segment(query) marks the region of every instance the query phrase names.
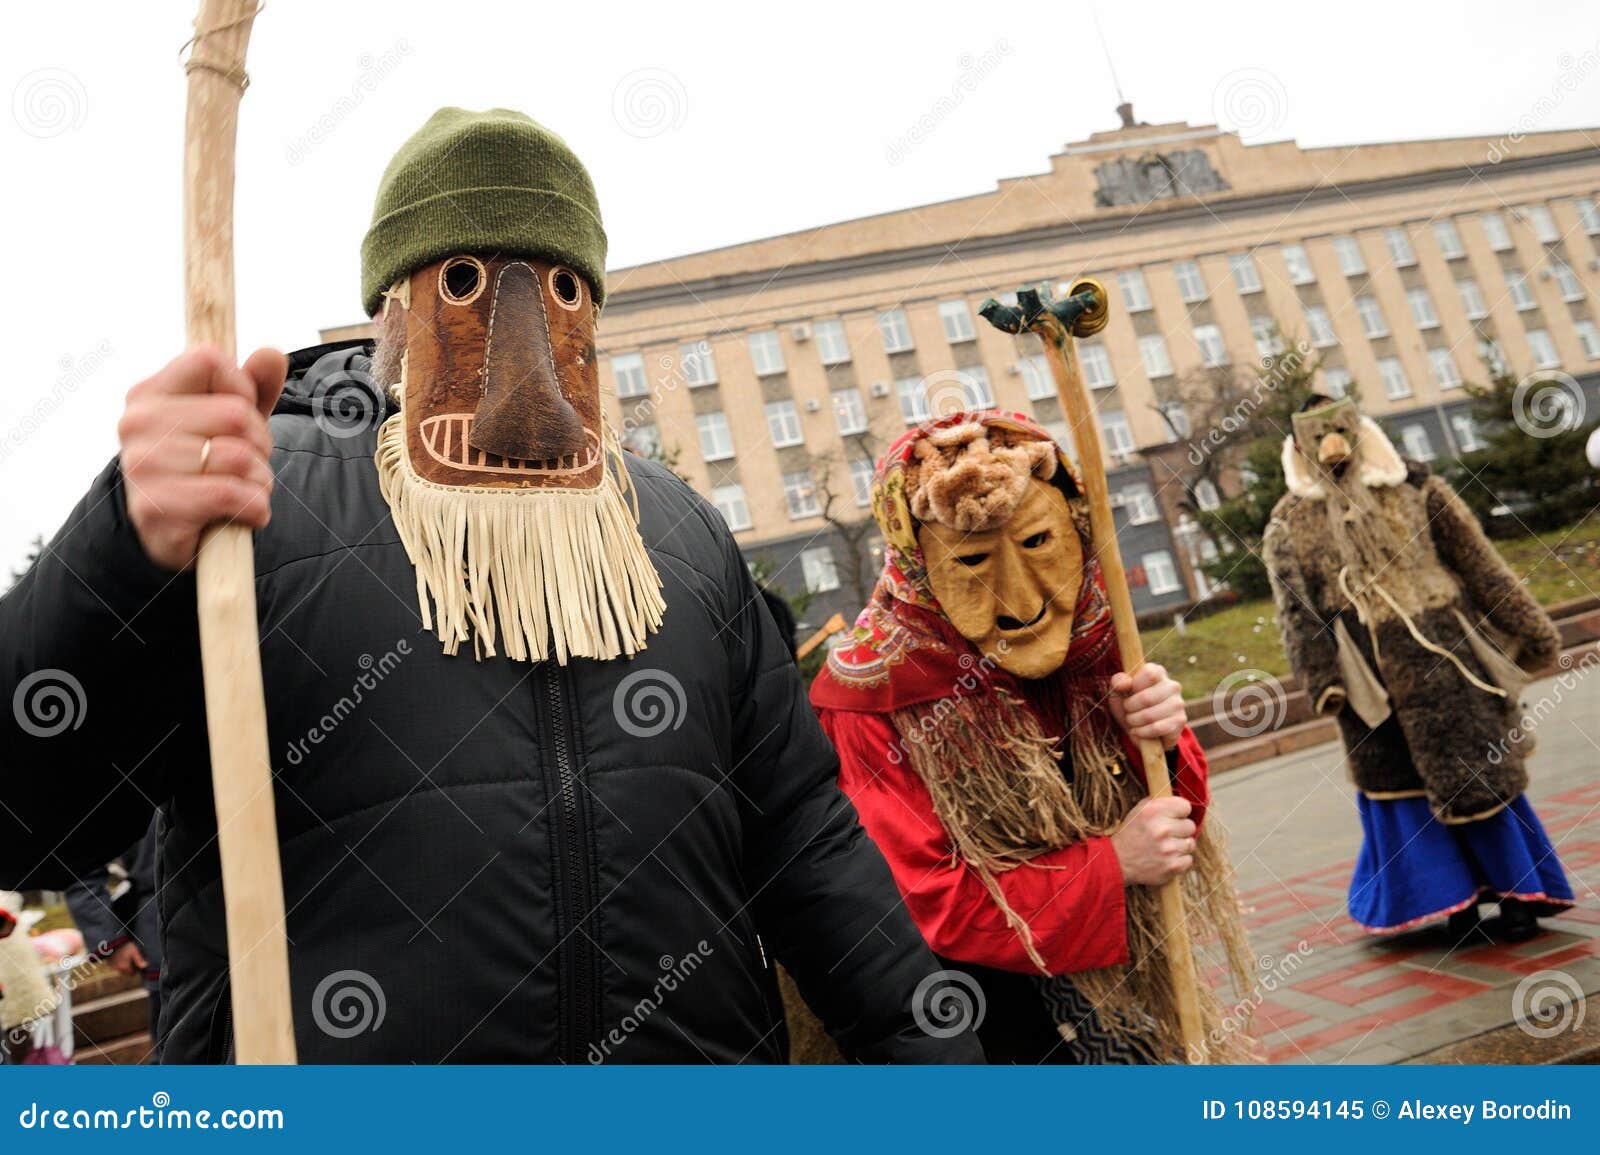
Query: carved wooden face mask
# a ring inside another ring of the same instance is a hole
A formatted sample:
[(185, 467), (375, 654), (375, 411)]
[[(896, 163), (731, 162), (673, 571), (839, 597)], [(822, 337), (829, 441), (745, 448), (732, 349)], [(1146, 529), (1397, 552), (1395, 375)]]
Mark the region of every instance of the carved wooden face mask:
[(524, 257), (459, 254), (417, 270), (390, 290), (384, 309), (405, 309), (405, 351), (397, 393), (401, 410), (385, 422), (377, 454), (381, 487), (418, 575), (423, 622), (431, 628), (433, 610), (447, 654), (471, 635), (477, 653), (494, 655), (498, 635), (513, 659), (609, 657), (637, 652), (661, 620), (660, 581), (638, 535), (619, 446), (602, 417), (594, 339), (597, 310), (590, 285), (569, 267)]
[(927, 564), (929, 585), (942, 610), (959, 633), (1008, 672), (1024, 678), (1040, 678), (1061, 668), (1071, 643), (1075, 608), (1083, 576), (1084, 550), (1065, 495), (1052, 484), (1032, 478), (1011, 516), (996, 529), (963, 532), (931, 521), (920, 526), (917, 539)]

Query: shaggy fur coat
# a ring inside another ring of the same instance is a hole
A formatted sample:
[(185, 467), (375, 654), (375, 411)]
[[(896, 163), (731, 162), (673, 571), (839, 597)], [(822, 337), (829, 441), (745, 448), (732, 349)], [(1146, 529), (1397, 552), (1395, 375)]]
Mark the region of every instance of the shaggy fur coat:
[(1526, 786), (1525, 760), (1533, 740), (1514, 728), (1525, 671), (1546, 667), (1558, 657), (1561, 640), (1553, 624), (1488, 541), (1475, 517), (1448, 484), (1419, 464), (1401, 459), (1375, 422), (1362, 421), (1360, 477), (1386, 524), (1405, 548), (1366, 583), (1353, 576), (1329, 526), (1329, 497), (1322, 479), (1288, 439), (1283, 455), (1289, 490), (1274, 509), (1262, 544), (1291, 667), (1320, 713), (1336, 713), (1355, 784), (1372, 799), (1426, 796), (1435, 815), (1445, 823), (1467, 823), (1492, 816), (1516, 798)]

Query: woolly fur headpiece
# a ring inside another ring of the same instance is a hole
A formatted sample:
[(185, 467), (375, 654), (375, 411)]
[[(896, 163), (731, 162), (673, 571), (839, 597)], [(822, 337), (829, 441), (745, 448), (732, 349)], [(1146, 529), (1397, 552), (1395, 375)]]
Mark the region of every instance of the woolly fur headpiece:
[(974, 421), (934, 430), (915, 444), (907, 473), (907, 495), (912, 515), (922, 522), (933, 521), (962, 533), (995, 529), (1009, 519), (1023, 495), (1030, 477), (1048, 482), (1054, 475), (1058, 459), (1054, 444)]

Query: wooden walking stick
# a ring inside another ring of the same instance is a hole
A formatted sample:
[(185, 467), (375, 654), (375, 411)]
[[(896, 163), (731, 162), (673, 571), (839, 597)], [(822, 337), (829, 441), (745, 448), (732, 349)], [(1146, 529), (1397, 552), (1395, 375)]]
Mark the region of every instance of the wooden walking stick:
[[(1053, 302), (1047, 287), (1022, 289), (1013, 308), (991, 299), (983, 305), (979, 313), (998, 329), (1015, 334), (1030, 330), (1040, 337), (1075, 444), (1090, 516), (1095, 556), (1102, 572), (1123, 670), (1134, 671), (1145, 659), (1115, 531), (1099, 430), (1091, 399), (1080, 373), (1072, 338), (1090, 336), (1104, 328), (1109, 316), (1109, 301), (1104, 285), (1087, 277), (1074, 283), (1066, 300)], [(1185, 1049), (1191, 1063), (1204, 1063), (1207, 1056), (1194, 961), (1178, 879), (1172, 879), (1161, 886), (1162, 940), (1166, 948)], [(1140, 739), (1138, 744), (1149, 797), (1170, 797), (1172, 790), (1163, 746), (1158, 740)]]
[[(251, 531), (247, 527), (218, 524), (204, 534), (196, 564), (199, 629), (227, 931), (236, 1059), (239, 1063), (292, 1064), (296, 1059), (291, 1006), (283, 895), (259, 647)], [(235, 310), (232, 221), (238, 105), (246, 85), (245, 52), (258, 0), (202, 0), (186, 68), (188, 83), (184, 160), (184, 247), (186, 330), (190, 346), (210, 343), (235, 356)]]

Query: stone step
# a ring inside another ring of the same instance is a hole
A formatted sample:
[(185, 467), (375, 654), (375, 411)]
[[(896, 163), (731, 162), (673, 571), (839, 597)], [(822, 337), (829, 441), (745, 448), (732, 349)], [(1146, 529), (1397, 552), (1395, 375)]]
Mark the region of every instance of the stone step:
[(124, 992), (141, 986), (141, 980), (136, 976), (124, 975), (100, 963), (87, 963), (76, 968), (68, 978), (68, 984), (72, 991), (75, 1006), (107, 996)]
[(153, 1044), (149, 1033), (141, 1033), (91, 1045), (79, 1040), (73, 1061), (77, 1065), (138, 1065), (153, 1061)]
[(1330, 718), (1316, 718), (1280, 729), (1266, 732), (1258, 736), (1206, 749), (1206, 758), (1212, 775), (1270, 758), (1295, 752), (1340, 738), (1337, 723)]
[(75, 999), (73, 1009), (73, 1022), (80, 1049), (87, 1041), (100, 1045), (149, 1030), (149, 999), (141, 984), (132, 988), (80, 1002)]

